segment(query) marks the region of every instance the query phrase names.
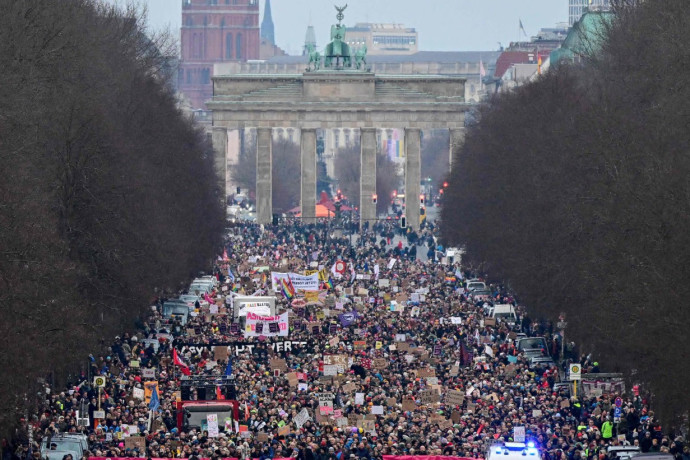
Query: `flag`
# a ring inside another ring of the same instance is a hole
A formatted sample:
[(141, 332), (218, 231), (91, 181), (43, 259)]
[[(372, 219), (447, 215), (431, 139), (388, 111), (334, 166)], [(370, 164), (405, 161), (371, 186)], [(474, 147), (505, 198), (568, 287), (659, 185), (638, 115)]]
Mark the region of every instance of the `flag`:
[(225, 400), (225, 398), (223, 394), (222, 393), (220, 385), (217, 385), (216, 388), (216, 399), (219, 400)]
[(228, 277), (230, 281), (230, 282), (234, 283), (235, 281), (235, 277), (231, 269), (229, 269), (228, 272)]
[(281, 291), (285, 298), (289, 300), (293, 298), (295, 294), (295, 290), (289, 278), (285, 279), (284, 278), (280, 280), (281, 286)]
[(331, 277), (329, 276), (328, 280), (324, 283), (327, 287), (329, 289), (333, 289), (334, 284), (333, 283)]
[(223, 256), (223, 260), (229, 260), (228, 253), (227, 254), (227, 250), (228, 249), (224, 248)]
[(188, 364), (185, 363), (179, 356), (176, 348), (173, 348), (173, 361), (174, 365), (179, 366), (181, 371), (184, 375), (188, 376), (192, 375)]
[(225, 374), (227, 376), (233, 375), (232, 374), (232, 361), (229, 357), (228, 359), (228, 363), (226, 367)]
[(479, 73), (481, 78), (485, 77), (486, 75), (486, 71), (483, 65), (482, 59), (480, 57), (479, 69)]
[(158, 394), (157, 388), (158, 387), (154, 386), (149, 405), (149, 409), (153, 412), (157, 412), (160, 406), (160, 402)]
[(540, 75), (541, 75), (542, 65), (542, 58), (540, 54), (538, 53), (537, 52), (538, 73)]
[(526, 38), (527, 36), (527, 35), (522, 22), (521, 23), (521, 19), (519, 19), (519, 28), (525, 36)]
[(245, 403), (245, 420), (249, 420), (250, 418), (250, 414), (249, 403)]

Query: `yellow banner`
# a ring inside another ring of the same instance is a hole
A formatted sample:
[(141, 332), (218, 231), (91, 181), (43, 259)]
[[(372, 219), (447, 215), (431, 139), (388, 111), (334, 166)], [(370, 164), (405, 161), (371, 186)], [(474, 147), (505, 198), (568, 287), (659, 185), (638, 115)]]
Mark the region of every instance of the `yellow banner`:
[(154, 388), (155, 388), (158, 393), (159, 397), (161, 400), (161, 396), (158, 383), (157, 381), (147, 381), (145, 382), (144, 383), (144, 390), (145, 402), (147, 405), (150, 403), (152, 395)]
[(306, 302), (318, 302), (319, 300), (319, 291), (304, 291), (304, 298)]

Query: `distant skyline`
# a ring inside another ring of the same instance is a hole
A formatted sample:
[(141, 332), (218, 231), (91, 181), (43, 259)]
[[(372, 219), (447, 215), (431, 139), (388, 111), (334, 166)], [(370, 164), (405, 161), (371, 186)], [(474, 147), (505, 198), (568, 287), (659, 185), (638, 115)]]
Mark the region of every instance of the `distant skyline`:
[[(397, 23), (416, 28), (419, 33), (419, 50), (448, 51), (497, 50), (500, 42), (505, 47), (512, 41), (527, 39), (519, 30), (519, 20), (523, 23), (528, 38), (536, 34), (540, 28), (555, 26), (558, 22), (568, 22), (568, 0), (340, 0), (339, 5), (348, 4), (343, 23), (349, 27), (358, 22), (387, 23)], [(276, 44), (291, 54), (300, 54), (307, 27), (310, 23), (315, 27), (318, 48), (322, 48), (329, 40), (330, 25), (336, 23), (334, 3), (322, 0), (271, 0)], [(148, 28), (155, 31), (169, 28), (178, 41), (181, 21), (181, 0), (134, 0), (134, 4), (148, 7)], [(126, 0), (101, 0), (108, 3), (122, 5), (130, 3)], [(259, 0), (262, 20), (265, 0)]]

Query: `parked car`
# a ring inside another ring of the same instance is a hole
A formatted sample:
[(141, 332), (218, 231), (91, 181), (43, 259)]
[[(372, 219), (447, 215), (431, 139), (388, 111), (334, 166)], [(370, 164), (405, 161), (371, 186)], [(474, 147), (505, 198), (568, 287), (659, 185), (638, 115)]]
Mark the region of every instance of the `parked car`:
[(194, 309), (196, 301), (198, 301), (201, 307), (208, 306), (208, 302), (202, 297), (195, 294), (183, 294), (179, 296), (179, 299), (183, 301), (187, 304), (190, 309)]
[(539, 349), (548, 350), (548, 345), (544, 337), (525, 337), (527, 338), (518, 339), (516, 346), (519, 351), (523, 351), (529, 349)]
[(189, 287), (188, 291), (190, 294), (194, 294), (198, 295), (203, 296), (203, 294), (209, 294), (214, 290), (211, 284), (204, 282), (193, 282)]
[(473, 280), (468, 280), (467, 287), (467, 291), (471, 292), (479, 290), (486, 290), (487, 288), (485, 283), (476, 279), (471, 279)]
[(173, 300), (169, 300), (163, 303), (163, 309), (162, 313), (164, 318), (169, 320), (178, 319), (183, 326), (187, 323), (189, 316), (189, 308), (186, 302), (179, 299), (175, 299)]
[(497, 304), (489, 308), (489, 317), (494, 318), (498, 322), (504, 322), (511, 326), (517, 323), (518, 319), (515, 310), (515, 306), (508, 304)]
[(57, 434), (57, 435), (44, 437), (41, 444), (41, 456), (43, 459), (54, 460), (62, 460), (65, 455), (71, 455), (74, 460), (80, 460), (84, 453), (83, 440), (73, 436), (66, 436), (62, 434)]
[[(608, 453), (611, 458), (619, 459), (623, 460), (627, 460), (633, 457), (637, 457), (641, 455), (641, 451), (639, 446), (610, 446), (608, 449)], [(645, 460), (663, 460), (661, 459), (651, 458), (645, 457)], [(651, 455), (666, 455), (664, 454), (654, 453)], [(670, 454), (667, 455), (672, 458)]]
[(529, 369), (545, 369), (556, 366), (556, 364), (552, 358), (548, 356), (535, 356), (530, 359), (529, 364)]
[(522, 351), (524, 357), (528, 359), (528, 360), (532, 360), (534, 358), (548, 357), (549, 356), (547, 352), (543, 349), (538, 348), (534, 348), (532, 349), (526, 349)]
[(476, 290), (470, 293), (473, 297), (475, 302), (481, 302), (485, 301), (490, 300), (492, 296), (491, 291), (487, 290)]

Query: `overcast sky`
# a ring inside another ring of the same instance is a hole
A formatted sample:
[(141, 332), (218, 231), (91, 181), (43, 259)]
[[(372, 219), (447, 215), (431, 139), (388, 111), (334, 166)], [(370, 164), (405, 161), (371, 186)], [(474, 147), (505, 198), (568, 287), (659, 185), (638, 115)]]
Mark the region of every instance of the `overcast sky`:
[[(416, 28), (419, 35), (419, 45), (421, 50), (483, 50), (496, 50), (499, 42), (505, 46), (510, 42), (518, 39), (519, 23), (521, 19), (528, 36), (533, 36), (541, 27), (553, 27), (556, 23), (567, 21), (568, 0), (338, 0), (335, 4), (341, 5), (348, 4), (343, 23), (350, 26), (358, 22), (393, 22)], [(335, 16), (334, 2), (329, 0), (272, 0), (272, 7), (276, 41), (279, 46), (292, 54), (300, 52), (310, 20), (316, 31), (318, 46), (322, 48), (328, 40), (330, 25), (336, 22)], [(156, 30), (170, 27), (178, 38), (181, 19), (181, 0), (134, 0), (135, 3), (146, 5), (149, 11), (149, 26)], [(102, 0), (112, 3), (126, 4), (128, 0)], [(263, 19), (264, 0), (259, 0), (261, 5), (261, 19)]]

